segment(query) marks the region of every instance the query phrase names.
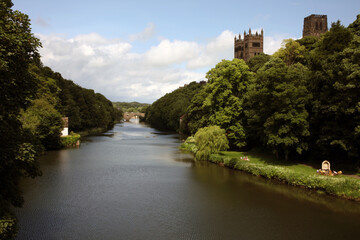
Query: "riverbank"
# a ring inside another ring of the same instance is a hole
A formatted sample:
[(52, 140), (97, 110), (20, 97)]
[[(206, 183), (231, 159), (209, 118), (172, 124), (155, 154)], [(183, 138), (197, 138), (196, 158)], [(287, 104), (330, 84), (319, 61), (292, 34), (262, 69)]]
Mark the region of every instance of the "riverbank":
[(104, 128), (100, 128), (101, 127), (97, 128), (94, 128), (88, 129), (77, 133), (82, 137), (84, 137), (97, 135), (105, 132), (109, 130), (110, 129)]
[(60, 139), (62, 148), (78, 147), (80, 146), (80, 142), (81, 136), (82, 135), (78, 134), (72, 132), (70, 135), (66, 136), (61, 136), (61, 138)]
[[(63, 148), (75, 147), (79, 147), (80, 145), (81, 138), (86, 137), (97, 135), (101, 134), (109, 130), (108, 128), (104, 128), (98, 127), (100, 128), (93, 128), (82, 131), (77, 133), (73, 133), (73, 131), (71, 134), (67, 136), (61, 137), (61, 144)], [(117, 123), (121, 123), (119, 122), (115, 122), (114, 125)]]
[[(336, 196), (357, 201), (360, 201), (360, 179), (342, 175), (334, 176), (325, 176), (317, 174), (316, 169), (312, 167), (301, 164), (291, 163), (281, 163), (277, 161), (272, 157), (264, 154), (252, 152), (232, 152), (228, 151), (210, 155), (208, 161), (213, 163), (233, 169), (243, 171), (257, 176), (261, 176), (268, 179), (275, 179), (287, 184), (304, 188), (316, 190), (320, 193), (325, 193)], [(194, 154), (196, 152), (197, 148), (194, 142), (186, 142), (179, 148), (188, 151)]]
[(101, 134), (108, 131), (109, 130), (113, 128), (116, 124), (124, 122), (122, 121), (115, 121), (112, 126), (108, 128), (104, 127), (93, 128), (87, 129), (83, 131), (77, 133), (82, 137), (85, 137), (97, 135)]

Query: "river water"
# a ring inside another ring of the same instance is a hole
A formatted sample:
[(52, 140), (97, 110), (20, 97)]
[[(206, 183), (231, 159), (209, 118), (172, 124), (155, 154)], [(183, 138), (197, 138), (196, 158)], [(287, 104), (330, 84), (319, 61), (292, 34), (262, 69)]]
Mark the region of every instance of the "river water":
[(84, 141), (79, 149), (71, 149), (49, 152), (40, 159), (43, 176), (35, 179), (27, 179), (22, 183), (25, 199), (24, 208), (15, 210), (19, 220), (19, 233), (17, 239), (53, 240), (57, 239), (183, 239), (357, 239), (360, 235), (360, 204), (297, 188), (291, 187), (205, 162), (194, 162), (192, 156), (177, 150), (181, 142), (179, 135), (158, 131), (137, 122), (117, 124), (114, 129), (100, 136), (91, 137)]

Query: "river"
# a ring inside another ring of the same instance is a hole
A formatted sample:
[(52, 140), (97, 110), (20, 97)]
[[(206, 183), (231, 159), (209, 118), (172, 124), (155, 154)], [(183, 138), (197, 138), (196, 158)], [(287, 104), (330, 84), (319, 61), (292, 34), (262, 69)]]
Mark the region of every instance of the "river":
[(177, 134), (162, 132), (136, 122), (116, 124), (114, 129), (104, 134), (87, 138), (78, 149), (69, 149), (49, 152), (39, 160), (43, 176), (33, 179), (25, 179), (22, 184), (25, 200), (24, 208), (16, 209), (19, 225), (18, 240), (87, 239), (198, 239), (202, 240), (217, 239), (357, 239), (360, 235), (360, 204), (295, 187), (291, 187), (205, 162), (194, 162), (192, 156), (177, 150), (181, 142)]

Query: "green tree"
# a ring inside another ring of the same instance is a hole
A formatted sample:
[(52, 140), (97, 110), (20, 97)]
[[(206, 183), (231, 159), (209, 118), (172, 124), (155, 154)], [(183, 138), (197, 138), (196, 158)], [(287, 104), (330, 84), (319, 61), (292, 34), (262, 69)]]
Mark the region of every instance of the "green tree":
[(26, 108), (29, 103), (31, 98), (35, 95), (37, 85), (36, 80), (29, 72), (29, 63), (39, 61), (38, 47), (40, 47), (40, 41), (31, 33), (30, 22), (28, 16), (18, 11), (13, 11), (11, 8), (13, 4), (10, 0), (0, 0), (0, 78), (1, 82), (0, 87), (0, 180), (0, 223), (1, 227), (0, 234), (0, 239), (10, 239), (14, 238), (16, 231), (16, 226), (14, 216), (9, 213), (9, 209), (10, 205), (18, 207), (22, 206), (23, 200), (19, 187), (19, 181), (21, 176), (28, 176), (35, 177), (39, 172), (36, 165), (32, 159), (28, 158), (23, 149), (32, 149), (31, 143), (24, 139), (21, 124), (18, 118), (21, 109)]
[[(95, 93), (94, 90), (82, 88), (73, 82), (74, 81), (64, 79), (59, 73), (53, 72), (49, 67), (42, 67), (38, 74), (42, 84), (47, 86), (46, 91), (51, 93), (50, 95), (53, 99), (49, 98), (47, 93), (45, 94), (47, 101), (52, 104), (57, 111), (63, 116), (69, 117), (69, 130), (74, 131), (82, 131), (94, 128), (98, 128), (109, 129), (115, 124), (113, 123), (122, 120), (122, 114), (120, 110), (116, 109), (110, 101), (100, 93)], [(40, 91), (44, 92), (44, 87), (42, 87)], [(44, 94), (40, 95), (44, 98)]]
[(262, 53), (253, 57), (249, 60), (248, 59), (247, 64), (249, 67), (250, 71), (254, 72), (255, 73), (267, 62), (271, 59), (270, 55), (269, 55)]
[(298, 61), (304, 65), (308, 66), (311, 65), (311, 51), (315, 49), (319, 40), (319, 38), (314, 36), (308, 36), (301, 39), (296, 40), (301, 46), (305, 47), (305, 49), (302, 54), (304, 56), (301, 61)]
[(298, 62), (301, 62), (304, 57), (304, 53), (306, 49), (305, 46), (300, 45), (300, 43), (292, 39), (287, 39), (283, 41), (282, 46), (278, 51), (273, 54), (274, 57), (277, 57), (282, 59), (288, 66)]
[[(149, 123), (152, 126), (161, 129), (180, 131), (180, 117), (184, 115), (186, 111), (190, 104), (191, 100), (197, 92), (198, 93), (203, 87), (202, 83), (193, 82), (185, 86), (178, 88), (172, 92), (165, 95), (159, 99), (154, 102), (151, 106), (147, 108), (145, 115), (145, 121)], [(182, 129), (183, 131), (186, 129)]]
[(357, 14), (357, 19), (352, 23), (348, 26), (348, 28), (354, 35), (359, 36), (360, 36), (360, 13), (358, 16)]
[(251, 86), (247, 96), (248, 100), (246, 113), (248, 120), (248, 131), (249, 137), (254, 142), (260, 142), (265, 146), (270, 149), (279, 157), (283, 156), (287, 160), (290, 154), (294, 152), (300, 154), (308, 148), (307, 139), (309, 132), (308, 113), (306, 109), (306, 105), (310, 99), (310, 95), (306, 87), (309, 77), (309, 73), (308, 69), (299, 63), (288, 67), (284, 63), (280, 58), (273, 58), (258, 71), (255, 83)]
[(207, 160), (210, 155), (218, 152), (227, 150), (229, 147), (229, 143), (226, 136), (225, 131), (226, 130), (222, 129), (218, 126), (210, 126), (208, 127), (202, 128), (197, 131), (194, 137), (198, 149), (196, 153), (196, 159), (201, 160)]
[(243, 60), (235, 59), (231, 61), (224, 60), (217, 64), (215, 68), (211, 69), (207, 74), (208, 83), (202, 91), (195, 96), (188, 110), (189, 128), (192, 134), (194, 133), (200, 128), (212, 125), (217, 125), (226, 130), (228, 138), (232, 147), (240, 148), (246, 145), (246, 138), (244, 128), (244, 113), (243, 109), (244, 97), (249, 83), (252, 79), (253, 75), (249, 70), (249, 68)]
[(60, 113), (45, 99), (37, 99), (33, 101), (33, 105), (28, 108), (22, 115), (21, 119), (24, 128), (28, 128), (32, 133), (38, 137), (44, 147), (49, 150), (52, 149), (57, 149), (61, 147), (60, 140), (60, 135), (63, 125)]
[(151, 105), (146, 103), (132, 102), (113, 102), (113, 106), (117, 108), (117, 109), (121, 109), (124, 112), (131, 112), (131, 109), (133, 109), (133, 111), (138, 112), (144, 113), (146, 107), (150, 106)]
[(330, 31), (325, 34), (312, 52), (312, 58), (311, 67), (313, 71), (310, 87), (314, 97), (312, 104), (311, 130), (312, 134), (312, 144), (321, 156), (333, 161), (342, 162), (349, 160), (357, 161), (360, 155), (360, 106), (359, 96), (360, 94), (360, 85), (359, 81), (360, 73), (360, 49), (359, 26), (359, 15), (357, 20), (347, 28), (341, 25), (339, 21), (332, 24)]

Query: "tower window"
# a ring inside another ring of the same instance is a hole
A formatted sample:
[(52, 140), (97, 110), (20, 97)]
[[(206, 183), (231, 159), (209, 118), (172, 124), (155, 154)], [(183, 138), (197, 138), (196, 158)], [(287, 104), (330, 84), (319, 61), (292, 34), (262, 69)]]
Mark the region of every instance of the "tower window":
[(254, 47), (260, 47), (260, 42), (253, 42), (252, 45)]

